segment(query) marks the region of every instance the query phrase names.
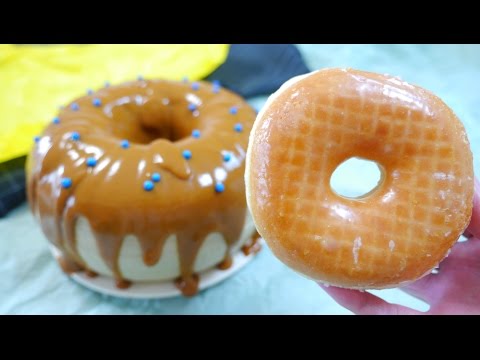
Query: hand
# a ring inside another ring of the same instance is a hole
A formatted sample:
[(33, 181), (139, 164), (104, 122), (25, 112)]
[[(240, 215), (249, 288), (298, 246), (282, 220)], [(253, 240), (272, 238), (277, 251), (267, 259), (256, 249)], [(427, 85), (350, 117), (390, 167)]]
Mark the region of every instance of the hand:
[(468, 237), (467, 241), (455, 244), (449, 256), (441, 262), (439, 274), (430, 274), (411, 284), (400, 289), (428, 303), (431, 308), (426, 312), (420, 312), (410, 308), (399, 305), (389, 303), (371, 293), (333, 287), (327, 287), (320, 285), (337, 303), (357, 314), (391, 315), (396, 314), (406, 315), (423, 314), (480, 314), (480, 185), (475, 178), (475, 190), (473, 211), (471, 221), (464, 235)]

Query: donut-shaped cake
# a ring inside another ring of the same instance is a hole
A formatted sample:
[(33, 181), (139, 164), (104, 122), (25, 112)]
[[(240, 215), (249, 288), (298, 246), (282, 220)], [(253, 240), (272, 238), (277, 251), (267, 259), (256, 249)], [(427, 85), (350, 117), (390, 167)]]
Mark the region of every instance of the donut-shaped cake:
[(97, 273), (113, 277), (119, 287), (127, 287), (131, 281), (158, 281), (174, 279), (185, 295), (192, 295), (197, 291), (198, 273), (214, 266), (225, 268), (231, 263), (230, 255), (248, 242), (255, 230), (246, 208), (244, 177), (244, 163), (249, 132), (255, 117), (255, 111), (240, 97), (215, 83), (193, 82), (153, 81), (140, 79), (136, 81), (104, 88), (77, 99), (61, 110), (41, 136), (37, 137), (27, 163), (28, 198), (32, 210), (37, 217), (46, 236), (59, 252), (58, 262), (66, 272), (84, 270), (93, 275)]
[[(348, 69), (326, 69), (290, 80), (272, 96), (257, 117), (252, 130), (247, 155), (246, 176), (247, 200), (257, 229), (277, 257), (290, 267), (308, 277), (335, 286), (360, 289), (376, 289), (392, 287), (415, 280), (428, 273), (444, 258), (467, 226), (472, 212), (474, 182), (472, 155), (463, 125), (448, 106), (431, 92), (393, 77)], [(377, 162), (382, 174), (381, 180), (375, 189), (361, 197), (349, 198), (337, 194), (330, 186), (330, 178), (337, 167), (353, 156)]]

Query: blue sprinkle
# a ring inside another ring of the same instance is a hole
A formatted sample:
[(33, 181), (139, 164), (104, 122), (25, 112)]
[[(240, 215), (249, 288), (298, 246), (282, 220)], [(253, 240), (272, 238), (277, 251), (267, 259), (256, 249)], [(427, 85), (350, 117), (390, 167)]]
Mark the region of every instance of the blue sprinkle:
[(122, 140), (120, 145), (121, 145), (122, 148), (127, 149), (130, 147), (129, 141), (127, 140)]
[(199, 130), (197, 129), (196, 129), (192, 131), (192, 136), (195, 138), (199, 138), (201, 134)]
[(241, 132), (243, 131), (243, 127), (241, 123), (237, 123), (236, 125), (235, 123), (234, 130), (237, 132)]
[(79, 109), (79, 105), (76, 103), (74, 103), (71, 105), (71, 109), (74, 111), (78, 111)]
[(161, 175), (158, 173), (153, 173), (151, 178), (153, 178), (151, 179), (155, 182), (159, 182), (161, 179)]
[(71, 140), (76, 141), (80, 140), (80, 134), (77, 132), (72, 132), (71, 136)]
[(220, 87), (221, 85), (219, 80), (213, 80), (212, 82), (213, 86)]
[(87, 157), (86, 164), (88, 167), (92, 167), (96, 166), (97, 162), (97, 160), (93, 157), (89, 157), (88, 159)]
[(70, 178), (66, 177), (61, 179), (61, 184), (62, 188), (67, 189), (71, 187), (72, 185), (72, 180)]
[(137, 78), (138, 81), (143, 81), (144, 79), (145, 78), (141, 75), (138, 75)]
[(224, 184), (219, 182), (218, 181), (215, 185), (215, 191), (216, 193), (220, 193), (224, 192), (225, 188)]
[(196, 91), (199, 90), (200, 85), (197, 83), (196, 82), (192, 83), (192, 87), (191, 85), (192, 90)]
[(110, 86), (110, 82), (108, 81), (107, 80), (104, 84), (105, 87), (109, 87)]
[(213, 93), (217, 94), (217, 92), (218, 94), (220, 90), (220, 86), (218, 86), (214, 85), (213, 88)]
[(39, 136), (34, 136), (34, 142), (37, 143), (40, 141), (41, 137)]
[(223, 159), (226, 163), (227, 162), (231, 160), (231, 155), (230, 153), (226, 153), (223, 155)]
[(93, 90), (92, 89), (88, 89), (87, 91), (87, 95), (92, 95), (93, 94)]
[(148, 180), (146, 180), (143, 185), (144, 190), (149, 191), (153, 190), (154, 188), (154, 183), (152, 181)]
[(94, 103), (92, 104), (96, 107), (100, 107), (101, 105), (101, 100), (99, 98), (95, 98), (92, 103)]
[(188, 105), (188, 110), (192, 111), (192, 112), (196, 110), (197, 108), (195, 104), (191, 103), (189, 104)]
[(183, 150), (182, 155), (186, 160), (190, 160), (192, 158), (192, 154), (190, 150)]
[(238, 108), (236, 106), (232, 106), (234, 107), (231, 107), (229, 111), (230, 113), (230, 114), (234, 115), (238, 113)]
[(56, 118), (53, 118), (52, 122), (55, 124), (59, 124), (60, 122), (60, 121), (59, 117), (54, 117)]
[(186, 76), (185, 75), (182, 79), (183, 82), (186, 83), (189, 81), (188, 77)]

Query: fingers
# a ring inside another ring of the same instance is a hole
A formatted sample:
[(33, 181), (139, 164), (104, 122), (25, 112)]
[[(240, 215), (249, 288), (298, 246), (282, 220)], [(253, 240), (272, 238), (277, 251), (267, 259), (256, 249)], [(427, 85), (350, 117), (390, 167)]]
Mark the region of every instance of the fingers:
[(355, 290), (345, 289), (334, 287), (326, 287), (321, 284), (319, 284), (325, 292), (326, 292), (340, 305), (359, 315), (419, 315), (424, 313), (399, 305), (391, 304), (376, 296), (367, 292), (362, 292)]
[(473, 235), (478, 238), (480, 237), (480, 184), (477, 178), (475, 176), (474, 183), (474, 198), (472, 215), (469, 226), (467, 228), (466, 232)]
[(422, 278), (412, 283), (407, 285), (400, 288), (399, 289), (413, 296), (430, 304), (436, 300), (437, 294), (431, 290), (439, 275), (433, 274), (428, 274)]
[(480, 257), (480, 241), (477, 239), (471, 241), (456, 243), (452, 249), (450, 255), (439, 264), (439, 270), (438, 274), (429, 274), (418, 280), (400, 289), (420, 299), (425, 301), (431, 305), (434, 305), (443, 299), (446, 293), (450, 292), (452, 288), (460, 286), (463, 282), (468, 281), (474, 283), (476, 274), (475, 269), (478, 268), (478, 260)]

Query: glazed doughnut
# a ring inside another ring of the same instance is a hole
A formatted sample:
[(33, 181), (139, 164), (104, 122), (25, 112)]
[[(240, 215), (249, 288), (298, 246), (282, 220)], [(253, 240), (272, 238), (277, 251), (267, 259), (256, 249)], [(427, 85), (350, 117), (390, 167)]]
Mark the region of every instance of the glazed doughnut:
[[(276, 256), (288, 266), (307, 277), (326, 284), (355, 289), (377, 289), (393, 287), (415, 280), (428, 273), (444, 258), (467, 226), (472, 212), (474, 183), (472, 155), (464, 127), (449, 107), (431, 92), (389, 76), (348, 69), (325, 69), (292, 79), (271, 96), (254, 123), (247, 152), (246, 173), (247, 202), (257, 229)], [(381, 180), (375, 189), (360, 198), (342, 197), (330, 188), (330, 176), (340, 164), (353, 157), (363, 158), (377, 163), (382, 173)]]
[(67, 273), (81, 269), (115, 278), (119, 287), (127, 287), (130, 281), (154, 281), (175, 280), (186, 296), (196, 293), (199, 272), (215, 266), (226, 268), (230, 263), (230, 255), (244, 245), (255, 232), (245, 201), (244, 162), (249, 133), (255, 117), (255, 111), (240, 97), (214, 83), (141, 80), (104, 88), (75, 100), (64, 108), (36, 141), (27, 164), (28, 197), (32, 210), (37, 217), (46, 236), (58, 251), (60, 264)]

